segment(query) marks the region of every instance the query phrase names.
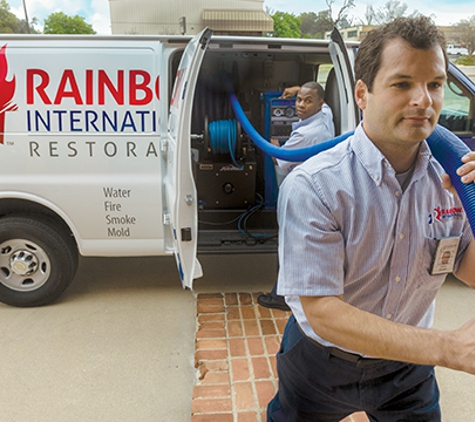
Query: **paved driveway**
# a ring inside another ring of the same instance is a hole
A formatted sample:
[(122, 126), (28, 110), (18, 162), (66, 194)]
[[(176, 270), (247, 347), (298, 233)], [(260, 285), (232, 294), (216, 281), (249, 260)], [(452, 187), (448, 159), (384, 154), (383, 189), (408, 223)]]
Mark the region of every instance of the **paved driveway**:
[[(50, 306), (35, 308), (15, 308), (0, 304), (0, 379), (2, 390), (0, 397), (0, 422), (190, 422), (192, 390), (196, 380), (194, 361), (196, 322), (196, 298), (194, 293), (182, 290), (173, 257), (155, 258), (82, 258), (74, 282), (58, 302)], [(206, 256), (199, 257), (205, 269), (205, 276), (196, 283), (197, 288), (220, 291), (269, 289), (274, 281), (276, 267), (275, 255), (236, 256)]]
[(190, 422), (191, 394), (195, 378), (192, 357), (194, 353), (195, 317), (195, 298), (191, 292), (182, 290), (179, 284), (174, 259), (166, 258), (105, 259), (82, 259), (76, 279), (59, 302), (51, 306), (36, 308), (16, 308), (0, 305), (0, 380), (2, 387), (0, 397), (1, 421), (10, 422), (159, 422), (163, 421)]

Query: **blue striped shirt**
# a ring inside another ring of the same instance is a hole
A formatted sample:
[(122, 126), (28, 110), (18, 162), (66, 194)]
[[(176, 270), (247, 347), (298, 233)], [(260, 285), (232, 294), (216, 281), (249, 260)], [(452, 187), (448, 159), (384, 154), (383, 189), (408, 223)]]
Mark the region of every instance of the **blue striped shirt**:
[(343, 143), (308, 160), (289, 174), (281, 187), (278, 206), (279, 230), (279, 254), (280, 268), (278, 282), (278, 293), (284, 295), (296, 318), (306, 335), (325, 345), (335, 346), (321, 338), (311, 329), (302, 308), (299, 296), (318, 296), (343, 295), (343, 300), (356, 307), (396, 322), (426, 328), (432, 325), (436, 294), (447, 275), (429, 275), (437, 239), (455, 236), (462, 238), (455, 266), (457, 268), (472, 236), (471, 231), (460, 201), (452, 194), (441, 187), (441, 175), (445, 171), (431, 155), (426, 142), (421, 143), (412, 178), (403, 193), (393, 168), (379, 150), (368, 138), (360, 124), (353, 136)]
[[(311, 146), (333, 138), (335, 135), (333, 120), (333, 114), (331, 109), (327, 104), (323, 104), (321, 110), (315, 114), (303, 120), (300, 120), (292, 124), (292, 131), (289, 138), (282, 147), (284, 149), (296, 149)], [(300, 164), (277, 159), (277, 163), (280, 168), (288, 173)]]

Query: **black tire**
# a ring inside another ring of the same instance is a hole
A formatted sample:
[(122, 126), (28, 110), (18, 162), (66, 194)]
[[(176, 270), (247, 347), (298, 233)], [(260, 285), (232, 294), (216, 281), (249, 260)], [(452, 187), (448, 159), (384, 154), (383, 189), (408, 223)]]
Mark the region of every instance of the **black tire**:
[(0, 218), (0, 301), (6, 304), (14, 306), (25, 307), (46, 305), (57, 299), (66, 289), (74, 278), (77, 269), (78, 255), (76, 244), (70, 234), (50, 222), (42, 221), (29, 217), (19, 216)]

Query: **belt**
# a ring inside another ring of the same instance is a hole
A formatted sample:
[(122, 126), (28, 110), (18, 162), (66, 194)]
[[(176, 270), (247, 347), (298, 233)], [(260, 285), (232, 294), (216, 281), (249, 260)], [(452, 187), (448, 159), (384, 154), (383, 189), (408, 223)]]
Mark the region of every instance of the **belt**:
[(321, 344), (315, 340), (307, 336), (301, 328), (299, 324), (295, 321), (297, 325), (304, 337), (316, 347), (322, 350), (328, 350), (329, 354), (330, 355), (343, 360), (356, 364), (357, 367), (363, 367), (376, 365), (391, 362), (384, 359), (366, 358), (360, 355), (347, 352), (335, 347), (328, 347)]

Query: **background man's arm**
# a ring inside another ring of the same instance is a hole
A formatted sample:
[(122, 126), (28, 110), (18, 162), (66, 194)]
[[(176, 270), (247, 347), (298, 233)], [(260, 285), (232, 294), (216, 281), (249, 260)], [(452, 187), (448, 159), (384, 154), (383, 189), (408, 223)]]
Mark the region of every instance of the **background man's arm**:
[(298, 91), (300, 90), (300, 86), (292, 86), (294, 87), (289, 87), (285, 89), (280, 98), (284, 99), (291, 98), (297, 95)]

